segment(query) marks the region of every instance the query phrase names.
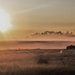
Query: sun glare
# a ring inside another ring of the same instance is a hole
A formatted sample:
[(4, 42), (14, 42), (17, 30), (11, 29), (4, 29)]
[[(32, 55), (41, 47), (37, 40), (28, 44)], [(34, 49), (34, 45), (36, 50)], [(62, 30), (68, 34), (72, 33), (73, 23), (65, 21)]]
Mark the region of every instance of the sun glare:
[(3, 32), (7, 31), (10, 27), (10, 17), (8, 13), (3, 10), (0, 10), (0, 31)]

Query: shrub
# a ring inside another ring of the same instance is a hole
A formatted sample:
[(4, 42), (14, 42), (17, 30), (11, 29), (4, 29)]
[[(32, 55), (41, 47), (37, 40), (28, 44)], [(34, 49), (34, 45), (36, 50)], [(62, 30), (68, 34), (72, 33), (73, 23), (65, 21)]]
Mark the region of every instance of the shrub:
[(48, 64), (49, 62), (49, 61), (47, 56), (42, 54), (43, 55), (37, 55), (37, 64)]
[(67, 46), (66, 49), (75, 49), (75, 46), (73, 45), (69, 45), (71, 46)]

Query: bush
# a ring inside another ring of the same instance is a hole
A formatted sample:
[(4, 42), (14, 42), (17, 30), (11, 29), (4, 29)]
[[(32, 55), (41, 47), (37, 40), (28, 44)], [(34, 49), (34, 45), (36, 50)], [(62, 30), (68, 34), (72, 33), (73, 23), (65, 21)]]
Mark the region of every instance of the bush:
[(73, 45), (69, 45), (71, 46), (67, 46), (66, 49), (75, 49), (75, 46)]
[(45, 55), (37, 55), (37, 64), (48, 64), (49, 62), (48, 57)]

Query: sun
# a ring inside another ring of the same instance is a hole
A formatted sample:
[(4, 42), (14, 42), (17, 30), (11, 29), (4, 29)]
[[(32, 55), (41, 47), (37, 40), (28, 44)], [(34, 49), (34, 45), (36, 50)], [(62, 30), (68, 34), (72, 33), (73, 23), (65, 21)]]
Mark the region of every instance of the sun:
[(3, 32), (7, 32), (5, 31), (9, 30), (10, 26), (10, 17), (8, 13), (3, 10), (0, 10), (0, 31)]

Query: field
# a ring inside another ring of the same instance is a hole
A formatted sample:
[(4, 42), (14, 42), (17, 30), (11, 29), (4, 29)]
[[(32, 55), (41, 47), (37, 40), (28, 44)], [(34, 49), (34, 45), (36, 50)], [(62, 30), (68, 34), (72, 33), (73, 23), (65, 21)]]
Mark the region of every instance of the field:
[(58, 50), (56, 49), (52, 49), (54, 50), (48, 49), (28, 49), (23, 50), (6, 50), (0, 51), (0, 75), (74, 75), (75, 71), (75, 50), (69, 50), (61, 49), (63, 50), (59, 49)]

